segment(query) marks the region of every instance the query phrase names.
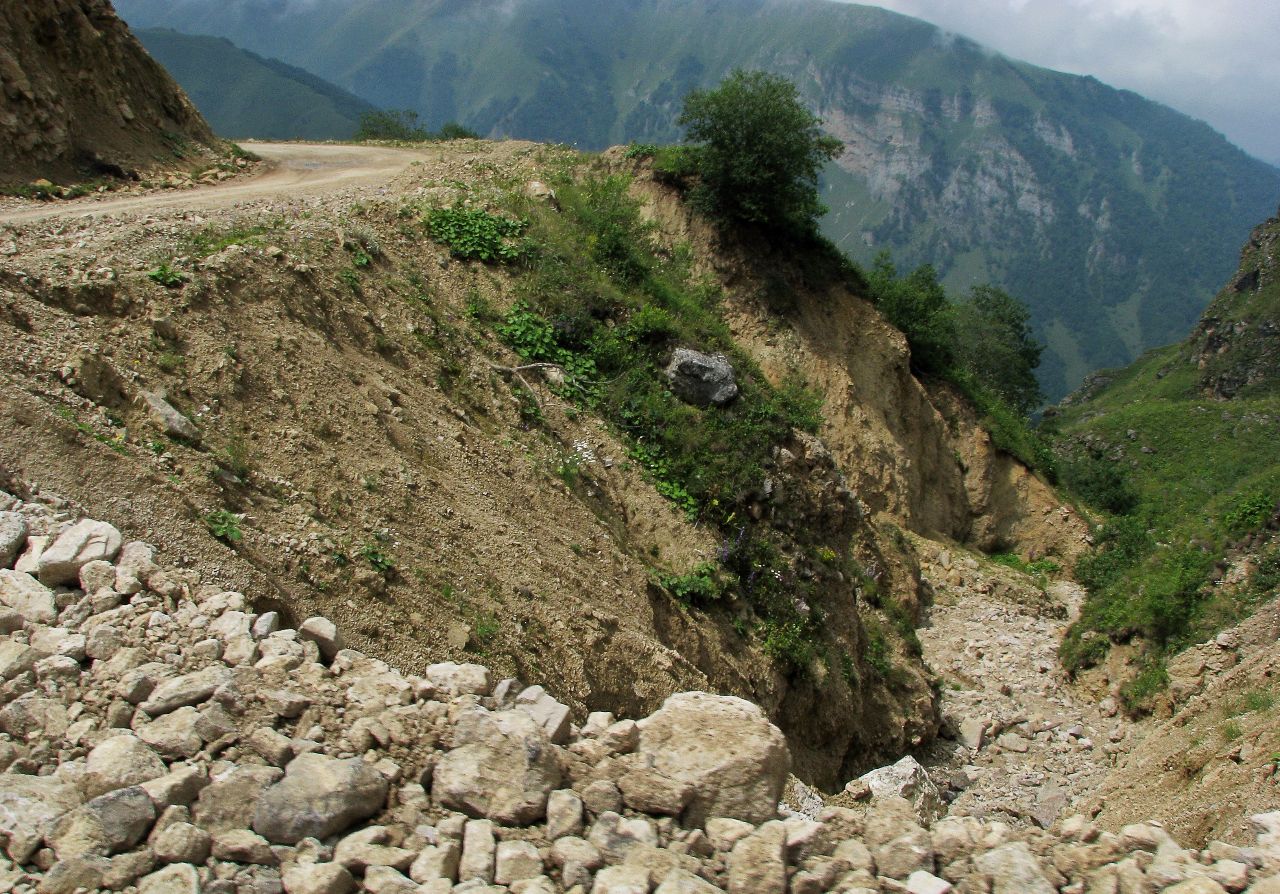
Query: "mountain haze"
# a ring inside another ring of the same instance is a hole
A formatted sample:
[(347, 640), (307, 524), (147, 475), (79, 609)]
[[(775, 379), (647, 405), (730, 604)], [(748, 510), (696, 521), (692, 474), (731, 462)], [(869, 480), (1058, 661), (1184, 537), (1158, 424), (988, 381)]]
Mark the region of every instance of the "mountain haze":
[(139, 29), (135, 34), (151, 54), (176, 78), (218, 133), (234, 138), (329, 140), (352, 138), (359, 126), (361, 117), (375, 106), (301, 69), (240, 49), (224, 38), (190, 35), (167, 29)]
[(1041, 375), (1050, 397), (1061, 396), (1094, 368), (1117, 365), (1184, 335), (1230, 268), (1235, 249), (1280, 196), (1280, 171), (1245, 155), (1205, 124), (1090, 78), (1065, 75), (1013, 61), (914, 19), (869, 7), (811, 0), (644, 0), (634, 3), (537, 0), (468, 3), (422, 0), (393, 4), (344, 0), (295, 1), (122, 0), (121, 8), (134, 24), (220, 34), (250, 49), (307, 68), (382, 107), (417, 109), (431, 125), (454, 119), (485, 134), (567, 142), (589, 149), (626, 141), (665, 142), (680, 138), (674, 120), (688, 90), (713, 84), (735, 66), (772, 70), (795, 80), (807, 101), (848, 148), (827, 174), (827, 233), (864, 263), (882, 248), (891, 248), (901, 268), (932, 262), (952, 288), (993, 280), (1029, 303), (1037, 330), (1049, 345)]

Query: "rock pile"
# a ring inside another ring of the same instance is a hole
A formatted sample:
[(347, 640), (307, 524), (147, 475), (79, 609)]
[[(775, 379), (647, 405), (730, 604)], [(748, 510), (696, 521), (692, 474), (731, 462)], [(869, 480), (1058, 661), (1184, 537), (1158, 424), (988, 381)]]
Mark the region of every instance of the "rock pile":
[(575, 726), (566, 707), (536, 686), (494, 680), (486, 667), (442, 662), (412, 676), (343, 646), (341, 632), (321, 617), (289, 629), (275, 612), (254, 613), (246, 596), (203, 585), (193, 573), (157, 566), (152, 550), (99, 521), (58, 522), (45, 506), (0, 496), (0, 594), (0, 845), (0, 889), (25, 894), (104, 890), (164, 894), (436, 894), (451, 892), (646, 894), (871, 892), (1033, 894), (1041, 892), (1280, 892), (1280, 813), (1260, 816), (1257, 848), (1214, 844), (1202, 852), (1183, 850), (1154, 824), (1104, 834), (1077, 816), (1048, 831), (1024, 832), (965, 816), (924, 824), (907, 801), (892, 796), (822, 809), (815, 819), (777, 814), (790, 759), (784, 739), (752, 703), (703, 693), (674, 694), (651, 716), (637, 722), (597, 713)]

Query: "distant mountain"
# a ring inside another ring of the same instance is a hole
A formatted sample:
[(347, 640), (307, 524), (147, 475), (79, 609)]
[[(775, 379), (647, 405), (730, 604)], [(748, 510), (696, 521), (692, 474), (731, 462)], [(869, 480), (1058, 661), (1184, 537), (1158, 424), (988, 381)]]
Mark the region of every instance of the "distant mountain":
[(954, 288), (992, 280), (1029, 303), (1038, 332), (1049, 344), (1041, 372), (1051, 398), (1065, 394), (1093, 369), (1127, 363), (1143, 351), (1183, 336), (1232, 267), (1236, 247), (1280, 199), (1280, 171), (1248, 156), (1206, 125), (1129, 92), (1008, 59), (920, 21), (870, 7), (817, 0), (225, 0), (118, 0), (131, 22), (227, 36), (242, 46), (306, 67), (384, 108), (415, 108), (431, 126), (454, 119), (482, 133), (575, 143), (589, 149), (629, 140), (661, 142), (680, 138), (674, 121), (687, 90), (714, 84), (733, 67), (762, 68), (789, 76), (848, 149), (826, 176), (827, 233), (864, 263), (883, 247), (892, 250), (900, 268), (931, 261)]
[(235, 138), (327, 140), (351, 138), (359, 127), (361, 115), (376, 108), (370, 103), (302, 69), (239, 48), (225, 38), (185, 34), (166, 28), (139, 28), (135, 33), (149, 52), (172, 74), (218, 133)]

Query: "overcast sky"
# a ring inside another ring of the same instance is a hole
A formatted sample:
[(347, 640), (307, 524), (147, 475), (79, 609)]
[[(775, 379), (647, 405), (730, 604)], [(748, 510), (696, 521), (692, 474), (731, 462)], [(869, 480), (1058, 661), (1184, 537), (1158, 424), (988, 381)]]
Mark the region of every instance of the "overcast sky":
[(912, 15), (971, 38), (1012, 57), (1057, 70), (1092, 75), (1113, 86), (1130, 89), (1209, 123), (1251, 154), (1280, 165), (1280, 0), (861, 0), (868, 3)]

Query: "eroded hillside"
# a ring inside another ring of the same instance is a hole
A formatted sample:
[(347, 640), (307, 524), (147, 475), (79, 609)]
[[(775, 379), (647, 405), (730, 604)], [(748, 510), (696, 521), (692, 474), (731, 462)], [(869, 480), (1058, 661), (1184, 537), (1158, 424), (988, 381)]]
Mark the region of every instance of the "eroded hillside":
[[(911, 545), (896, 526), (1026, 550), (1046, 519), (1069, 533), (1051, 541), (1068, 555), (1081, 531), (1031, 478), (984, 447), (983, 435), (950, 404), (933, 402), (908, 371), (905, 345), (859, 297), (786, 274), (798, 313), (769, 312), (757, 299), (765, 288), (748, 266), (717, 248), (686, 218), (645, 251), (678, 294), (718, 296), (699, 313), (711, 340), (733, 337), (743, 398), (727, 410), (670, 408), (699, 431), (779, 432), (776, 442), (760, 441), (758, 480), (695, 512), (670, 498), (673, 473), (657, 462), (635, 430), (602, 419), (555, 371), (525, 366), (497, 333), (521, 318), (546, 267), (461, 260), (427, 234), (431, 209), (466, 209), (529, 222), (522, 249), (579, 265), (593, 245), (582, 226), (582, 207), (552, 199), (540, 183), (560, 184), (574, 196), (609, 180), (619, 162), (593, 162), (563, 150), (519, 143), (442, 143), (386, 185), (249, 200), (228, 213), (143, 209), (101, 217), (9, 225), (4, 240), (14, 246), (3, 272), (4, 424), (0, 425), (0, 462), (15, 477), (51, 488), (216, 580), (297, 618), (323, 610), (364, 650), (411, 669), (448, 657), (480, 656), (500, 671), (539, 681), (576, 711), (608, 710), (633, 717), (654, 709), (671, 692), (701, 687), (754, 698), (787, 731), (800, 775), (830, 786), (935, 734), (937, 712), (927, 673), (910, 645), (923, 596)], [(807, 377), (824, 401), (816, 435), (776, 428), (781, 418), (761, 409), (764, 427), (737, 429), (759, 407), (777, 406), (784, 371)], [(612, 303), (592, 326), (633, 333), (642, 307), (625, 304), (627, 284), (598, 264), (588, 288)], [(641, 186), (650, 214), (675, 220), (672, 196)], [(775, 345), (800, 345), (818, 359), (799, 365)], [(677, 345), (640, 339), (652, 358)], [(714, 493), (715, 482), (683, 481), (694, 493)], [(822, 313), (837, 314), (845, 330), (826, 324)], [(841, 347), (834, 333), (861, 333)]]
[(0, 7), (0, 86), (5, 98), (0, 119), (0, 185), (18, 185), (40, 179), (65, 181), (107, 176), (123, 177), (142, 169), (173, 163), (212, 151), (218, 144), (211, 130), (168, 73), (149, 57), (116, 14), (109, 0), (13, 0)]

